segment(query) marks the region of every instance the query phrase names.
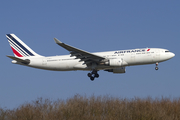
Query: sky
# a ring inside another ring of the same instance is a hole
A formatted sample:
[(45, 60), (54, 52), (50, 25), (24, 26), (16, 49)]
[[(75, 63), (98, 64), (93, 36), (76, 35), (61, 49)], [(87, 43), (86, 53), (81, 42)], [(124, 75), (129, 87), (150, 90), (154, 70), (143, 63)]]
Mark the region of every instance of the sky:
[[(33, 101), (40, 97), (52, 100), (60, 99), (65, 100), (70, 98), (77, 94), (85, 96), (92, 96), (90, 95), (101, 96), (108, 95), (114, 97), (131, 99), (135, 97), (144, 98), (150, 96), (154, 98), (168, 97), (173, 98), (180, 98), (180, 71), (179, 56), (180, 34), (180, 1), (176, 0), (172, 1), (166, 0), (151, 1), (133, 0), (124, 1), (116, 0), (111, 1), (107, 0), (93, 0), (89, 1), (85, 0), (54, 0), (50, 1), (46, 0), (42, 1), (34, 1), (12, 0), (10, 1), (1, 1), (0, 8), (0, 38), (1, 42), (0, 47), (0, 58), (1, 62), (0, 73), (0, 107), (2, 108), (13, 109), (27, 102)], [(126, 67), (126, 74), (115, 74), (104, 71), (99, 71), (100, 77), (92, 82), (87, 76), (88, 71), (70, 71), (66, 72), (54, 71), (49, 71), (38, 69), (12, 64), (10, 59), (5, 55), (14, 55), (5, 36), (7, 33), (14, 33), (30, 47), (36, 52), (41, 55), (46, 56), (65, 55), (70, 53), (56, 44), (53, 39), (55, 37), (65, 43), (89, 52), (96, 52), (120, 50), (139, 48), (165, 48), (176, 54), (175, 57), (165, 62), (159, 63), (159, 70), (155, 71), (155, 64), (148, 65), (134, 66)]]

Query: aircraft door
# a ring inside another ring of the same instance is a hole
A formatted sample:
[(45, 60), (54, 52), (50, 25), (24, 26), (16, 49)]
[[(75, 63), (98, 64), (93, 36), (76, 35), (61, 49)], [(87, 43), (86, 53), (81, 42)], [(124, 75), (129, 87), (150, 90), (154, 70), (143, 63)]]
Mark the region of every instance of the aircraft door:
[(42, 65), (46, 65), (45, 66), (47, 65), (47, 60), (45, 59), (42, 60)]
[(133, 62), (134, 64), (135, 60), (135, 53), (131, 53), (131, 62)]
[(156, 61), (160, 59), (160, 50), (156, 50), (156, 52), (154, 56), (153, 57), (153, 61)]
[(127, 65), (126, 60), (125, 62), (123, 58), (121, 58), (121, 66)]

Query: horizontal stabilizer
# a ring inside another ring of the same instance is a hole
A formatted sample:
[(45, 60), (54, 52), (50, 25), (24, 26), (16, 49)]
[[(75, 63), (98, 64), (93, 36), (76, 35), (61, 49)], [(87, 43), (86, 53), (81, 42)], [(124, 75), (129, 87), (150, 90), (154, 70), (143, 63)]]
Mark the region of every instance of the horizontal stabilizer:
[(8, 56), (8, 55), (6, 56), (12, 59), (17, 61), (18, 62), (25, 64), (29, 64), (30, 62), (30, 60), (29, 59), (25, 59), (25, 60), (12, 56)]

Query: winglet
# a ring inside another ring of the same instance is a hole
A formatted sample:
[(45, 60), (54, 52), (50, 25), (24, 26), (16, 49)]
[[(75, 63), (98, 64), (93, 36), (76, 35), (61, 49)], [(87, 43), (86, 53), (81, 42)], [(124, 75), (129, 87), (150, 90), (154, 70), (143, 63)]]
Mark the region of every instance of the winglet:
[(56, 38), (54, 38), (54, 40), (56, 43), (57, 44), (61, 44), (63, 43)]

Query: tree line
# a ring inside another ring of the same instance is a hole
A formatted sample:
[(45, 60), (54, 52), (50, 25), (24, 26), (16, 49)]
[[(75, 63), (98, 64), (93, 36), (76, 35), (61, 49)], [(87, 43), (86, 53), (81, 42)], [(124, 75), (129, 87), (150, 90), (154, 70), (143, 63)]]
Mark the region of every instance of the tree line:
[(131, 99), (121, 98), (112, 97), (107, 95), (103, 96), (95, 96), (93, 95), (89, 97), (84, 96), (80, 95), (75, 95), (67, 100), (61, 100), (59, 99), (55, 101), (48, 99), (39, 98), (31, 102), (25, 103), (21, 105), (17, 108), (12, 109), (6, 109), (0, 108), (0, 120), (180, 120), (180, 98), (174, 99), (166, 98), (162, 98), (164, 97), (154, 99), (150, 97), (144, 98), (146, 99), (135, 97)]

